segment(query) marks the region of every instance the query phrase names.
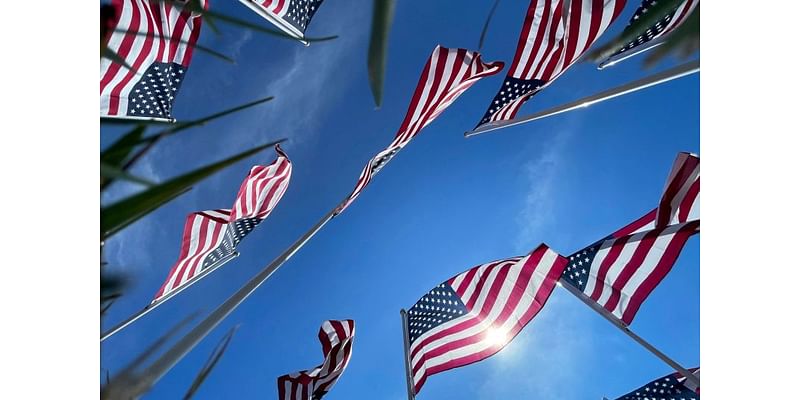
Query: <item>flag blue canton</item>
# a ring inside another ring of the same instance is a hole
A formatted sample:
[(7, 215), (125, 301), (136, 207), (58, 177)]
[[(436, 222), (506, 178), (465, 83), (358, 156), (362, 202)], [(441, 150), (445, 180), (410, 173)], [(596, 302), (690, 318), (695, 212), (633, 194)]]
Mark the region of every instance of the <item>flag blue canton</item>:
[(394, 148), (389, 152), (384, 155), (380, 158), (372, 162), (371, 173), (373, 175), (379, 172), (386, 164), (401, 148)]
[(284, 20), (302, 32), (305, 32), (307, 26), (318, 9), (320, 5), (324, 0), (291, 0), (287, 12), (283, 17)]
[(539, 90), (545, 83), (543, 80), (534, 79), (526, 80), (507, 76), (500, 90), (495, 97), (487, 111), (477, 126), (485, 124), (491, 121), (491, 117), (504, 106), (516, 100), (520, 97)]
[(168, 63), (154, 62), (145, 72), (133, 88), (129, 97), (129, 103), (127, 112), (128, 116), (171, 118), (171, 111), (176, 94), (181, 84), (186, 68), (176, 63)]
[(604, 239), (569, 256), (567, 266), (562, 274), (562, 278), (580, 290), (583, 291), (586, 286), (589, 279), (589, 275), (590, 267), (602, 244), (606, 239)]
[(699, 400), (700, 396), (679, 382), (677, 378), (672, 374), (649, 383), (634, 391), (617, 399), (618, 400)]
[(449, 284), (442, 283), (421, 298), (408, 312), (408, 320), (409, 340), (411, 344), (419, 337), (428, 331), (455, 318), (462, 316), (468, 313), (467, 308)]
[(244, 237), (252, 231), (262, 220), (258, 218), (247, 218), (238, 220), (231, 223), (226, 227), (225, 237), (220, 245), (205, 258), (202, 267), (204, 269), (211, 266), (220, 260), (234, 253), (235, 249)]
[[(676, 13), (678, 6), (677, 6), (668, 13), (657, 22), (616, 52), (613, 56), (615, 56), (625, 52), (633, 48), (644, 44), (652, 40), (662, 33)], [(644, 0), (635, 13), (628, 25), (628, 27), (634, 22), (639, 19), (656, 5), (659, 0)]]

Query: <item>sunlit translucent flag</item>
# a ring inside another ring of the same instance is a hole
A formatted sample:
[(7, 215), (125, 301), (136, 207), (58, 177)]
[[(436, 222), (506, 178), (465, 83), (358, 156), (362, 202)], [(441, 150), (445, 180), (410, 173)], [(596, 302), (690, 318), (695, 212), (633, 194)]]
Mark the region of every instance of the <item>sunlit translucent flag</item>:
[(625, 6), (625, 0), (532, 0), (530, 4), (525, 18), (514, 59), (509, 69), (508, 74), (500, 89), (476, 127), (492, 122), (513, 119), (523, 104), (534, 95), (557, 78), (581, 57), (619, 15)]
[(474, 267), (442, 283), (421, 298), (408, 312), (409, 357), (415, 393), (419, 392), (428, 376), (482, 360), (498, 352), (516, 336), (520, 331), (542, 308), (552, 292), (567, 262), (564, 258), (542, 244), (526, 256), (499, 260)]
[[(662, 16), (658, 21), (606, 59), (600, 65), (612, 63), (616, 60), (627, 57), (633, 50), (650, 43), (657, 43), (659, 38), (665, 37), (684, 22), (699, 3), (699, 0), (684, 0), (674, 8)], [(660, 0), (644, 0), (629, 21), (627, 29), (635, 22), (641, 18), (646, 16)]]
[[(627, 394), (616, 399), (617, 400), (700, 400), (700, 388), (693, 385), (683, 376), (679, 373), (674, 373), (653, 381)], [(689, 369), (692, 374), (699, 377), (700, 367)]]
[(398, 152), (404, 147), (426, 126), (448, 107), (464, 92), (480, 79), (497, 73), (503, 68), (503, 62), (484, 63), (479, 53), (463, 49), (451, 49), (437, 46), (434, 50), (427, 62), (414, 93), (406, 115), (392, 143), (370, 160), (361, 172), (355, 188), (346, 201), (337, 209), (336, 214), (340, 213), (355, 200), (377, 172)]
[[(108, 40), (108, 47), (126, 62), (131, 69), (105, 58), (101, 58), (100, 79), (100, 117), (141, 118), (161, 120), (172, 120), (172, 107), (192, 58), (193, 48), (200, 34), (201, 16), (192, 13), (180, 2), (133, 0), (112, 0), (116, 12), (114, 30)], [(207, 1), (201, 1), (202, 7), (207, 7)]]
[(277, 380), (279, 400), (317, 400), (322, 398), (336, 383), (348, 365), (351, 355), (355, 331), (354, 320), (330, 320), (323, 323), (318, 334), (322, 347), (324, 362), (315, 368), (281, 376)]
[(247, 6), (271, 23), (286, 33), (299, 39), (303, 38), (308, 25), (324, 0), (241, 0), (239, 1)]
[(167, 278), (153, 300), (155, 302), (192, 281), (201, 278), (205, 272), (209, 271), (231, 257), (241, 240), (269, 215), (285, 193), (291, 177), (291, 163), (284, 152), (276, 145), (277, 160), (268, 166), (254, 166), (242, 184), (232, 209), (219, 209), (192, 213), (186, 219), (178, 261), (173, 265)]
[[(569, 264), (563, 274), (563, 281), (577, 288), (612, 314), (626, 324), (630, 324), (642, 303), (670, 271), (689, 238), (699, 232), (699, 157), (681, 152), (677, 157), (658, 207), (612, 234), (569, 256)], [(656, 225), (659, 216), (670, 223)]]

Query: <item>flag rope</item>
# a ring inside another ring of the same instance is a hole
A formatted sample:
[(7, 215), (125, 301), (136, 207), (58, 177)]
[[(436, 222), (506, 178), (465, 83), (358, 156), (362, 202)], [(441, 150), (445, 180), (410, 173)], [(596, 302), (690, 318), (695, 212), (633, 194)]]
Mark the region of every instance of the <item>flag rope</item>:
[(562, 282), (563, 278), (560, 278), (557, 285), (566, 289), (572, 294), (578, 298), (622, 331), (657, 357), (684, 376), (689, 381), (700, 387), (700, 381), (698, 377), (693, 374), (688, 370), (670, 358), (629, 329), (628, 327), (604, 308), (573, 286), (568, 282)]
[(404, 345), (404, 364), (406, 373), (406, 377), (408, 400), (415, 400), (413, 381), (411, 373), (410, 357), (409, 354), (410, 344), (408, 332), (408, 321), (407, 312), (405, 309), (401, 309), (400, 312), (402, 324)]
[(473, 136), (541, 119), (582, 108), (637, 91), (664, 83), (699, 72), (701, 67), (698, 59), (656, 74), (619, 86), (601, 92), (581, 99), (526, 116), (509, 120), (488, 123), (472, 131), (465, 132), (464, 136), (468, 138)]
[(148, 305), (138, 312), (104, 333), (101, 334), (100, 341), (101, 343), (108, 338), (117, 333), (159, 306), (212, 272), (218, 268), (223, 266), (228, 262), (239, 256), (239, 252), (235, 252), (222, 258), (217, 262), (213, 264), (181, 286), (180, 287)]

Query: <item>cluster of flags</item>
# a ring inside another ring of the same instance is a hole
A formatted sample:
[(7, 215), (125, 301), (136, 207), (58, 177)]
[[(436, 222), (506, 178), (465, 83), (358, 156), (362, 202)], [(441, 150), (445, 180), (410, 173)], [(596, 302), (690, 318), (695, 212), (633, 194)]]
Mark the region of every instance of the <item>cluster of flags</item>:
[(406, 325), (409, 355), (408, 361), (414, 393), (418, 393), (428, 376), (482, 360), (501, 350), (543, 307), (558, 282), (574, 286), (625, 324), (629, 324), (645, 299), (672, 268), (688, 238), (699, 231), (699, 157), (688, 153), (679, 153), (676, 159), (657, 208), (611, 235), (567, 257), (561, 256), (543, 244), (526, 256), (510, 258), (479, 265), (440, 284), (415, 303), (409, 311)]
[(232, 258), (240, 241), (271, 213), (286, 191), (290, 181), (292, 169), (291, 162), (278, 144), (275, 148), (278, 158), (268, 166), (257, 165), (252, 168), (242, 184), (231, 209), (219, 209), (190, 213), (186, 220), (179, 257), (171, 269), (167, 278), (155, 296), (153, 303), (160, 301), (172, 293), (185, 287)]
[[(629, 325), (647, 297), (670, 271), (688, 239), (699, 231), (699, 156), (681, 152), (676, 159), (657, 207), (619, 230), (565, 257), (542, 244), (526, 255), (480, 264), (437, 285), (408, 310), (403, 328), (407, 339), (407, 366), (413, 393), (418, 393), (429, 376), (488, 358), (506, 346), (542, 309), (557, 284), (570, 285), (623, 324)], [(101, 117), (172, 120), (172, 107), (189, 65), (201, 25), (200, 14), (191, 12), (181, 1), (113, 0), (116, 21), (107, 45), (127, 66), (103, 57), (101, 61)], [(531, 0), (525, 16), (514, 59), (499, 90), (476, 127), (514, 118), (524, 103), (575, 64), (620, 15), (627, 0)], [(271, 213), (287, 189), (293, 168), (286, 154), (276, 145), (277, 160), (268, 166), (254, 166), (243, 182), (231, 208), (193, 212), (186, 219), (179, 258), (152, 302), (160, 302), (236, 256), (238, 243)], [(504, 62), (484, 62), (479, 53), (465, 49), (436, 46), (424, 67), (405, 116), (391, 144), (368, 161), (350, 195), (332, 213), (339, 216), (360, 194), (374, 176), (407, 144), (478, 80), (501, 72)], [(350, 361), (355, 328), (354, 320), (326, 320), (318, 332), (325, 361), (315, 368), (278, 377), (278, 388), (280, 400), (321, 399), (336, 383)], [(278, 28), (303, 42), (306, 29), (324, 0), (239, 0)], [(616, 51), (606, 62), (628, 56), (627, 52), (663, 37), (680, 25), (698, 4), (700, 0), (686, 0), (658, 20), (648, 31)], [(619, 399), (683, 397), (699, 399), (699, 389), (675, 373), (652, 382)], [(657, 0), (645, 0), (630, 21), (643, 17)], [(200, 0), (198, 4), (207, 9), (208, 1)]]

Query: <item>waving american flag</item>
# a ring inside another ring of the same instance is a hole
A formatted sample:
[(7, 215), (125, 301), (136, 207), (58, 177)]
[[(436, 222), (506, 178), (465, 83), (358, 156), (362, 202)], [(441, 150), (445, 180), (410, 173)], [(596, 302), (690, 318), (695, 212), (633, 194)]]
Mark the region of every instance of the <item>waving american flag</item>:
[[(627, 57), (632, 54), (630, 52), (649, 43), (657, 43), (657, 39), (664, 37), (683, 23), (691, 14), (695, 7), (699, 4), (699, 0), (684, 0), (665, 14), (655, 23), (639, 35), (623, 46), (601, 63), (601, 67), (605, 65), (610, 65)], [(653, 7), (657, 4), (658, 0), (644, 0), (633, 15), (626, 28), (630, 27), (633, 23), (652, 11)]]
[(324, 0), (240, 0), (240, 2), (247, 6), (271, 23), (286, 33), (292, 36), (302, 40), (309, 23), (321, 5)]
[(476, 128), (492, 122), (513, 119), (523, 104), (534, 95), (557, 78), (581, 57), (619, 15), (625, 6), (626, 0), (532, 0), (528, 8), (514, 58), (504, 82)]
[(336, 214), (340, 213), (355, 200), (377, 172), (395, 155), (463, 93), (481, 78), (495, 74), (503, 68), (503, 62), (484, 63), (479, 53), (463, 49), (452, 49), (436, 46), (426, 64), (413, 96), (406, 115), (392, 143), (370, 160), (361, 172), (355, 188), (345, 202), (337, 209)]
[(154, 297), (155, 302), (197, 280), (233, 256), (236, 248), (244, 237), (269, 215), (285, 193), (291, 177), (291, 163), (280, 147), (276, 146), (277, 160), (268, 166), (254, 166), (242, 184), (232, 209), (221, 209), (196, 212), (189, 215), (186, 220), (178, 260), (172, 267), (166, 280)]
[[(700, 388), (693, 385), (683, 376), (679, 373), (673, 373), (655, 380), (631, 392), (616, 399), (619, 400), (700, 400)], [(694, 375), (699, 377), (700, 371), (700, 367), (688, 369)]]
[(542, 244), (526, 256), (510, 258), (480, 265), (453, 277), (437, 286), (419, 300), (408, 312), (409, 360), (415, 393), (419, 392), (428, 376), (454, 368), (464, 366), (484, 359), (498, 352), (516, 336), (520, 331), (542, 308), (552, 292), (567, 262), (564, 258)]
[(323, 323), (318, 334), (322, 347), (324, 362), (315, 368), (281, 376), (277, 381), (279, 395), (278, 400), (320, 400), (334, 386), (346, 368), (350, 360), (355, 332), (354, 320), (330, 320)]
[[(179, 2), (136, 0), (113, 0), (112, 5), (116, 11), (114, 29), (108, 40), (108, 48), (124, 60), (132, 69), (106, 58), (101, 58), (100, 81), (100, 113), (102, 117), (138, 119), (172, 120), (172, 107), (191, 60), (194, 46), (200, 34), (201, 17), (187, 9)], [(201, 0), (202, 7), (207, 7), (207, 1)]]
[(630, 324), (642, 303), (670, 271), (689, 238), (699, 232), (699, 157), (686, 153), (679, 153), (658, 207), (612, 234), (569, 256), (569, 264), (564, 272), (562, 281), (575, 287), (626, 324)]

